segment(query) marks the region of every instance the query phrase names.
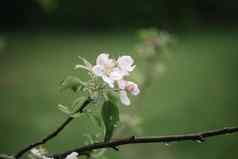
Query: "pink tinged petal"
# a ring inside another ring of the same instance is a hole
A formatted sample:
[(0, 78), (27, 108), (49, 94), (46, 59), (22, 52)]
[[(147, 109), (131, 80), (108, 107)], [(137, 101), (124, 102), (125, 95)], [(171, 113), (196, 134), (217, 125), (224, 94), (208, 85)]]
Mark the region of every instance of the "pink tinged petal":
[(131, 93), (133, 93), (131, 94), (135, 96), (139, 95), (140, 91), (141, 90), (137, 87), (135, 87)]
[(105, 70), (103, 66), (99, 65), (95, 65), (92, 70), (93, 70), (93, 73), (97, 76), (103, 76), (105, 74)]
[(140, 93), (140, 89), (139, 89), (137, 84), (133, 82), (129, 81), (128, 82), (128, 83), (126, 87), (127, 91), (131, 93), (132, 95), (136, 96)]
[(119, 89), (124, 90), (126, 89), (127, 81), (123, 80), (119, 80), (118, 83), (118, 85)]
[(127, 106), (131, 105), (130, 104), (130, 100), (127, 95), (127, 92), (123, 90), (121, 91), (120, 92), (120, 99), (122, 103), (123, 104)]
[(103, 75), (102, 78), (109, 86), (109, 87), (114, 88), (114, 80), (111, 79), (107, 76)]

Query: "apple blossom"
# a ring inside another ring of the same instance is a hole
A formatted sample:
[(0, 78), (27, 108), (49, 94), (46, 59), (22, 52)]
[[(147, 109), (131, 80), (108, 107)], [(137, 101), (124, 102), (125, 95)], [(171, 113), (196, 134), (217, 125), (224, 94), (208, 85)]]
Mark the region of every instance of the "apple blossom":
[(141, 92), (140, 91), (137, 85), (133, 82), (125, 80), (124, 78), (129, 76), (136, 66), (134, 65), (134, 61), (132, 57), (127, 55), (119, 57), (117, 60), (111, 59), (108, 54), (105, 53), (99, 54), (96, 60), (96, 65), (92, 67), (92, 72), (97, 76), (102, 78), (104, 82), (108, 84), (110, 88), (114, 88), (115, 86), (115, 82), (116, 82), (119, 89), (120, 95), (120, 99), (123, 105), (130, 105), (130, 100), (127, 95), (128, 92), (135, 96), (139, 94)]
[(117, 63), (119, 67), (125, 75), (129, 75), (129, 72), (132, 72), (136, 66), (134, 64), (133, 66), (134, 60), (130, 57), (132, 56), (122, 56), (118, 58)]
[(78, 159), (78, 155), (80, 155), (76, 152), (72, 152), (71, 154), (67, 155), (65, 159)]
[(30, 149), (32, 150), (30, 151), (32, 155), (39, 159), (54, 159), (46, 156), (45, 156), (41, 150), (36, 148), (32, 148), (34, 149)]
[(114, 67), (116, 64), (114, 60), (109, 58), (109, 54), (103, 53), (99, 55), (96, 60), (96, 64), (92, 69), (93, 73), (97, 76), (102, 77), (102, 78), (112, 89), (114, 86), (114, 81), (117, 79), (121, 79), (122, 77), (120, 73), (119, 74), (119, 69), (117, 69)]

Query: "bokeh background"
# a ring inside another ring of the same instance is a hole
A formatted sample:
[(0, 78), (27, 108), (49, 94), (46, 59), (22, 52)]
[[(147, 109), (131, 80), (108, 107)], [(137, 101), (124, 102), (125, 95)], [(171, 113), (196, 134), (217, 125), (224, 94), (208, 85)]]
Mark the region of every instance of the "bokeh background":
[[(96, 55), (105, 51), (117, 55), (128, 53), (135, 57), (134, 48), (141, 41), (136, 33), (139, 29), (152, 27), (168, 31), (175, 37), (176, 43), (169, 55), (169, 59), (163, 62), (166, 71), (153, 81), (151, 86), (144, 91), (143, 100), (129, 108), (122, 108), (124, 112), (134, 110), (134, 114), (141, 118), (139, 135), (166, 135), (179, 133), (192, 132), (238, 125), (238, 71), (238, 25), (237, 16), (238, 2), (234, 0), (225, 1), (221, 0), (209, 0), (205, 1), (193, 0), (186, 0), (174, 1), (170, 0), (130, 1), (90, 1), (68, 0), (18, 0), (1, 1), (0, 8), (0, 75), (0, 153), (14, 153), (26, 145), (40, 138), (56, 128), (66, 117), (63, 113), (57, 110), (57, 104), (68, 104), (76, 96), (72, 92), (59, 92), (59, 82), (72, 72), (73, 66), (79, 62), (77, 55), (82, 56), (94, 62)], [(211, 139), (202, 144), (191, 142), (175, 143), (168, 146), (161, 144), (135, 145), (122, 147), (120, 152), (107, 151), (106, 156), (113, 159), (128, 158), (198, 159), (202, 158), (213, 159), (234, 158), (238, 155), (238, 135), (228, 135)], [(50, 152), (60, 152), (82, 145), (86, 139), (85, 134), (94, 132), (90, 122), (85, 118), (79, 118), (68, 126), (63, 133), (46, 145)], [(128, 136), (136, 133), (129, 129), (120, 136)], [(139, 71), (141, 60), (137, 63)]]

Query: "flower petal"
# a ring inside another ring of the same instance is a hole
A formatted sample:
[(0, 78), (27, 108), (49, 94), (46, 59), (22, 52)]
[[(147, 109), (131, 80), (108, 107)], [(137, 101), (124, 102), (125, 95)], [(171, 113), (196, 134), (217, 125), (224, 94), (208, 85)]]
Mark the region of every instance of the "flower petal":
[(119, 57), (117, 61), (118, 65), (122, 70), (130, 72), (133, 71), (136, 66), (134, 66), (136, 65), (132, 66), (134, 62), (134, 61), (131, 56), (123, 56)]
[(129, 81), (128, 80), (126, 88), (128, 92), (129, 91), (132, 95), (136, 96), (140, 93), (140, 89), (139, 89), (137, 84), (133, 82)]
[(121, 80), (117, 81), (118, 83), (118, 85), (119, 89), (124, 90), (126, 89), (127, 81), (125, 80)]
[(99, 65), (106, 65), (104, 64), (108, 63), (109, 59), (109, 54), (103, 53), (102, 53), (99, 55), (98, 56), (96, 60), (96, 64)]
[(71, 154), (67, 155), (65, 159), (78, 159), (78, 155), (80, 155), (76, 152), (72, 152)]
[(110, 74), (110, 78), (113, 80), (121, 80), (123, 78), (124, 74), (120, 69), (116, 67), (117, 68), (113, 68), (111, 73)]
[(105, 74), (105, 70), (103, 66), (99, 65), (95, 65), (92, 70), (95, 75), (98, 76), (103, 76)]
[(130, 100), (127, 95), (127, 92), (123, 90), (121, 90), (120, 93), (120, 99), (122, 103), (123, 104), (127, 106), (131, 105), (130, 104)]
[(114, 88), (114, 80), (113, 80), (107, 76), (105, 75), (103, 75), (102, 78), (109, 86), (109, 87)]
[(120, 57), (119, 57), (117, 61), (119, 65), (130, 65), (131, 66), (134, 62), (134, 61), (131, 56), (122, 56)]

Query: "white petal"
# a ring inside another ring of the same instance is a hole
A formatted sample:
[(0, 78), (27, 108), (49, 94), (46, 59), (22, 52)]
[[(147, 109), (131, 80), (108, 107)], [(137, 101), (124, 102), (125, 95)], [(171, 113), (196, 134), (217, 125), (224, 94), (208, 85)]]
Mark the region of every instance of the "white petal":
[(109, 59), (109, 54), (103, 53), (102, 53), (99, 55), (98, 56), (96, 60), (96, 64), (99, 65), (106, 65), (104, 64), (108, 63)]
[(131, 72), (135, 69), (136, 65), (131, 66), (127, 67), (127, 69), (130, 73)]
[(120, 57), (119, 57), (117, 61), (118, 65), (122, 70), (130, 72), (134, 70), (135, 66), (136, 65), (132, 66), (134, 62), (134, 61), (131, 56), (122, 56)]
[(94, 74), (97, 76), (103, 76), (105, 74), (105, 70), (103, 66), (99, 65), (95, 65), (92, 70), (93, 70)]
[(113, 80), (107, 76), (103, 75), (102, 77), (105, 82), (110, 86), (108, 87), (114, 88), (114, 80)]
[(119, 57), (117, 61), (119, 65), (127, 65), (131, 66), (134, 62), (134, 61), (131, 56), (122, 56), (120, 57)]
[(126, 80), (120, 80), (119, 79), (118, 84), (119, 89), (124, 90), (126, 88), (127, 82)]
[(76, 152), (72, 152), (71, 154), (67, 155), (65, 159), (78, 159), (78, 153)]
[(124, 74), (119, 68), (113, 68), (112, 72), (110, 74), (110, 78), (113, 80), (121, 80), (123, 78)]
[(127, 95), (127, 92), (123, 90), (121, 91), (120, 92), (120, 99), (122, 103), (123, 104), (127, 106), (131, 105), (130, 104), (130, 100)]

